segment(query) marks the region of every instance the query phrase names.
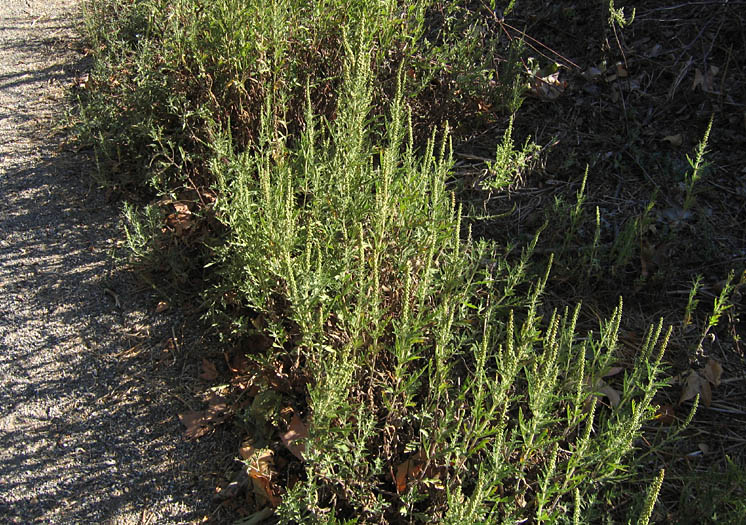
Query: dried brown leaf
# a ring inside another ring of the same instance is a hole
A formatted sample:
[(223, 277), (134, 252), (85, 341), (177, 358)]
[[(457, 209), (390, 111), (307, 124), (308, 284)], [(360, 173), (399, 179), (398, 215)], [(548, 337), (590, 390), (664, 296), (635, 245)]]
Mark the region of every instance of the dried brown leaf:
[(173, 205), (177, 213), (187, 215), (191, 213), (187, 204), (182, 202), (174, 202)]
[(619, 405), (621, 400), (619, 392), (609, 385), (602, 380), (599, 380), (596, 387), (597, 391), (605, 395), (609, 400), (611, 407), (615, 408)]
[(564, 92), (567, 87), (567, 82), (559, 80), (559, 70), (549, 75), (542, 77), (537, 76), (532, 79), (530, 92), (536, 96), (543, 99), (552, 100), (556, 99)]
[(678, 403), (679, 405), (688, 400), (695, 398), (699, 394), (701, 399), (708, 408), (710, 406), (712, 399), (712, 393), (709, 381), (699, 375), (696, 371), (692, 370), (689, 375), (684, 386), (680, 399)]
[(263, 449), (254, 447), (251, 442), (247, 439), (243, 443), (239, 450), (240, 455), (244, 459), (247, 466), (249, 475), (254, 476), (271, 476), (274, 465), (274, 452), (270, 449)]
[(225, 397), (212, 393), (208, 399), (208, 404), (209, 406), (207, 412), (211, 418), (216, 419), (220, 417), (228, 411), (228, 401)]
[(624, 367), (612, 367), (602, 376), (605, 377), (611, 377), (618, 374), (623, 371), (624, 371)]
[(303, 454), (305, 451), (305, 443), (297, 441), (304, 439), (308, 436), (308, 430), (306, 426), (300, 418), (297, 413), (294, 413), (288, 426), (288, 431), (280, 435), (282, 441), (291, 453), (299, 459), (303, 460)]
[(691, 371), (687, 377), (678, 403), (679, 405), (688, 400), (696, 397), (700, 392), (700, 385), (702, 381), (701, 377), (694, 371)]
[(713, 90), (715, 77), (719, 72), (719, 68), (713, 65), (704, 74), (699, 68), (695, 69), (695, 77), (691, 89), (694, 90), (699, 87), (705, 92), (712, 92)]
[(711, 387), (709, 381), (703, 380), (701, 384), (701, 398), (705, 405), (708, 409), (711, 405), (712, 399), (712, 392)]
[(261, 475), (255, 475), (250, 473), (255, 495), (260, 502), (260, 505), (265, 503), (274, 508), (278, 507), (281, 503), (281, 498), (276, 495), (274, 488), (269, 477)]
[(242, 459), (247, 460), (252, 458), (256, 451), (251, 441), (247, 439), (243, 442), (239, 448), (239, 454)]
[(168, 215), (166, 218), (166, 224), (173, 229), (175, 235), (180, 236), (193, 227), (194, 224), (191, 213), (177, 212)]
[(208, 433), (213, 428), (209, 418), (204, 411), (189, 411), (178, 415), (181, 422), (186, 428), (185, 431), (185, 436), (190, 439), (196, 439)]
[(207, 359), (206, 358), (202, 360), (202, 371), (198, 377), (206, 381), (211, 381), (217, 378), (218, 374), (216, 369), (216, 365)]
[(701, 370), (702, 374), (713, 386), (719, 386), (721, 382), (722, 372), (723, 374), (723, 369), (719, 362), (711, 358), (709, 358), (707, 363), (705, 367)]
[(244, 442), (240, 452), (247, 465), (247, 472), (252, 481), (255, 495), (262, 505), (266, 503), (273, 507), (276, 507), (282, 502), (271, 482), (272, 470), (274, 463), (273, 452), (269, 449), (256, 449), (247, 442)]
[(396, 485), (397, 492), (400, 494), (405, 491), (409, 482), (419, 476), (426, 461), (426, 456), (424, 451), (420, 450), (398, 466), (394, 480)]

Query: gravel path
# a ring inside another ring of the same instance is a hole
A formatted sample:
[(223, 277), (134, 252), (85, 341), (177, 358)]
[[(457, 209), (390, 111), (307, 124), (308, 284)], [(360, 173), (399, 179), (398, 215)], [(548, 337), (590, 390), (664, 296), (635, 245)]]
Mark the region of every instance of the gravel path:
[(220, 508), (213, 510), (211, 499), (216, 483), (231, 466), (231, 457), (223, 452), (237, 449), (227, 429), (196, 442), (185, 441), (176, 413), (201, 407), (195, 399), (198, 354), (207, 350), (194, 322), (173, 309), (157, 315), (154, 310), (158, 299), (140, 285), (131, 271), (115, 267), (110, 256), (122, 236), (117, 206), (107, 203), (89, 184), (90, 161), (84, 155), (62, 150), (52, 129), (65, 103), (65, 89), (85, 67), (83, 56), (74, 52), (76, 23), (80, 23), (74, 0), (0, 0), (0, 523), (189, 523), (203, 520), (222, 521)]

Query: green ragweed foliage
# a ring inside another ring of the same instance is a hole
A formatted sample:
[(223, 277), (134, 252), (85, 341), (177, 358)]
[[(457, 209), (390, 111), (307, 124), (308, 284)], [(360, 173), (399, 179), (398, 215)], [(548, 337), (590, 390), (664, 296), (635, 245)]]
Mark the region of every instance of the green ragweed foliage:
[[(86, 88), (80, 94), (80, 109), (75, 122), (80, 143), (94, 145), (101, 164), (99, 183), (153, 194), (169, 192), (181, 186), (210, 186), (204, 163), (215, 126), (232, 137), (234, 147), (244, 149), (258, 143), (266, 97), (284, 97), (283, 113), (272, 116), (287, 136), (298, 136), (303, 121), (307, 84), (314, 111), (319, 117), (333, 119), (341, 90), (345, 31), (363, 17), (371, 21), (366, 30), (371, 41), (372, 104), (376, 115), (384, 115), (396, 91), (396, 72), (403, 59), (407, 61), (407, 74), (411, 81), (404, 96), (412, 102), (415, 135), (424, 147), (429, 128), (456, 116), (475, 115), (474, 124), (480, 107), (489, 106), (494, 111), (516, 110), (521, 105), (519, 48), (502, 43), (499, 34), (488, 30), (482, 11), (456, 3), (448, 6), (429, 0), (407, 2), (321, 1), (280, 0), (272, 2), (252, 0), (219, 0), (211, 3), (192, 0), (89, 0), (84, 5), (86, 20), (84, 32), (96, 61)], [(488, 125), (489, 116), (482, 116), (480, 125)], [(432, 106), (443, 108), (433, 113)]]
[[(257, 393), (242, 416), (247, 427), (260, 418), (267, 443), (288, 404), (304, 416), (304, 433), (290, 460), (301, 476), (267, 476), (281, 498), (274, 515), (284, 523), (400, 522), (488, 523), (531, 522), (592, 521), (604, 514), (603, 499), (631, 474), (642, 425), (652, 417), (667, 336), (660, 323), (652, 328), (623, 373), (608, 377), (615, 363), (622, 304), (593, 332), (578, 333), (579, 307), (555, 311), (542, 304), (550, 267), (537, 271), (531, 261), (537, 238), (521, 251), (473, 239), (456, 196), (449, 191), (453, 165), (449, 115), (478, 115), (488, 121), (492, 111), (515, 111), (521, 103), (519, 44), (505, 50), (480, 12), (462, 3), (297, 1), (94, 0), (88, 4), (88, 37), (98, 58), (80, 112), (80, 138), (95, 144), (103, 179), (116, 186), (131, 186), (171, 207), (181, 244), (193, 246), (192, 231), (206, 231), (198, 220), (217, 222), (205, 249), (212, 287), (204, 297), (227, 340), (261, 332), (271, 346), (254, 359), (257, 374), (281, 371), (290, 389)], [(137, 258), (158, 257), (165, 212), (151, 206), (139, 212), (128, 207), (128, 240)], [(492, 167), (496, 189), (514, 183), (532, 156), (534, 145), (514, 146), (511, 121)], [(584, 198), (581, 190), (572, 220), (576, 227)], [(619, 247), (619, 259), (627, 258), (633, 243)], [(430, 110), (445, 99), (442, 113)]]
[[(369, 118), (372, 105), (371, 40), (366, 38), (365, 19), (345, 40), (346, 57), (336, 119), (327, 123), (314, 114), (308, 92), (303, 134), (292, 145), (276, 126), (273, 116), (284, 112), (282, 97), (266, 99), (259, 144), (250, 151), (234, 153), (229, 135), (218, 138), (211, 164), (221, 198), (218, 215), (232, 233), (219, 254), (223, 277), (214, 297), (236, 292), (245, 304), (262, 313), (275, 343), (264, 364), (279, 363), (307, 390), (303, 410), (310, 414), (303, 458), (305, 478), (288, 490), (277, 513), (284, 522), (334, 523), (338, 516), (372, 522), (404, 520), (453, 523), (493, 523), (505, 519), (555, 521), (583, 500), (585, 516), (599, 511), (585, 498), (625, 477), (641, 426), (653, 415), (652, 399), (660, 384), (661, 357), (667, 343), (660, 324), (649, 332), (637, 362), (613, 388), (602, 380), (614, 362), (622, 304), (597, 332), (580, 337), (575, 328), (580, 310), (543, 312), (541, 299), (548, 273), (533, 277), (527, 270), (533, 242), (513, 265), (493, 246), (462, 235), (461, 209), (446, 188), (452, 162), (447, 134), (432, 137), (423, 153), (415, 152), (400, 72), (398, 93), (385, 120), (385, 135), (378, 137)], [(236, 333), (252, 328), (235, 324)]]
[(495, 161), (488, 164), (489, 175), (483, 184), (484, 189), (499, 190), (505, 189), (519, 182), (540, 149), (540, 147), (531, 141), (529, 136), (525, 141), (523, 145), (517, 148), (513, 138), (513, 128), (514, 116), (511, 116), (501, 142), (496, 146)]

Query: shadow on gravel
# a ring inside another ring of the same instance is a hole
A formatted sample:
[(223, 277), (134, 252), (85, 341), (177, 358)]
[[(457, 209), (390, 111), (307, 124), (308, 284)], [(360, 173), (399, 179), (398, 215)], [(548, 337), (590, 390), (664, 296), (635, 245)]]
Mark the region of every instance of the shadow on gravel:
[[(221, 451), (235, 450), (228, 432), (196, 443), (185, 441), (176, 413), (200, 408), (193, 398), (199, 358), (194, 354), (209, 345), (199, 333), (197, 321), (184, 319), (178, 312), (153, 313), (158, 298), (144, 291), (131, 270), (115, 270), (110, 254), (121, 231), (116, 227), (117, 212), (95, 195), (86, 199), (82, 160), (63, 156), (45, 158), (33, 166), (15, 165), (2, 173), (2, 191), (9, 197), (0, 208), (0, 367), (3, 377), (0, 393), (0, 438), (4, 449), (0, 456), (0, 513), (19, 523), (38, 520), (57, 522), (130, 522), (132, 517), (157, 522), (194, 522), (210, 514), (211, 491), (232, 460)], [(165, 517), (157, 509), (169, 507)]]
[[(211, 501), (215, 485), (235, 466), (230, 453), (238, 447), (229, 431), (221, 429), (197, 442), (186, 441), (177, 413), (201, 407), (194, 395), (206, 387), (196, 379), (198, 362), (215, 347), (201, 331), (197, 320), (184, 317), (176, 307), (157, 315), (154, 311), (158, 298), (139, 283), (134, 270), (116, 267), (111, 256), (122, 236), (117, 206), (106, 202), (89, 184), (91, 162), (85, 156), (59, 150), (55, 141), (43, 138), (35, 111), (55, 111), (52, 102), (42, 103), (50, 83), (68, 84), (84, 62), (57, 33), (71, 27), (66, 19), (47, 19), (43, 33), (54, 36), (34, 39), (31, 35), (4, 37), (0, 46), (0, 119), (10, 118), (18, 124), (0, 138), (0, 343), (0, 522), (16, 523), (184, 523), (204, 520), (223, 521), (223, 511)], [(4, 20), (0, 31), (27, 32), (30, 20)], [(28, 61), (31, 54), (65, 53), (64, 63), (57, 56), (41, 64)]]
[[(211, 490), (232, 460), (221, 452), (235, 449), (224, 444), (233, 438), (227, 433), (195, 443), (185, 441), (176, 413), (200, 406), (193, 399), (198, 356), (191, 354), (206, 346), (194, 319), (188, 321), (176, 313), (153, 314), (157, 298), (143, 291), (131, 270), (115, 270), (110, 255), (120, 231), (116, 226), (117, 213), (98, 196), (85, 198), (81, 159), (62, 156), (40, 159), (35, 166), (13, 165), (2, 174), (2, 192), (9, 197), (0, 208), (0, 364), (4, 376), (0, 390), (0, 438), (5, 448), (0, 455), (0, 513), (19, 523), (38, 520), (57, 522), (129, 522), (135, 517), (156, 522), (195, 522), (209, 514)], [(158, 508), (170, 508), (168, 515), (160, 514)]]

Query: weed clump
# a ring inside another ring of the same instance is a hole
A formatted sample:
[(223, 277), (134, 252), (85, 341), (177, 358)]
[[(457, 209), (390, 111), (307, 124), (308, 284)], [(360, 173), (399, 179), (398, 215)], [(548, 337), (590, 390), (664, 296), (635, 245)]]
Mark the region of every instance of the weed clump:
[[(654, 395), (664, 385), (662, 356), (670, 338), (660, 322), (651, 327), (625, 368), (616, 366), (622, 303), (595, 329), (582, 334), (577, 324), (581, 308), (550, 309), (543, 304), (552, 261), (540, 269), (532, 261), (538, 236), (522, 248), (475, 239), (450, 184), (454, 179), (453, 129), (444, 123), (457, 112), (515, 111), (521, 103), (520, 44), (502, 45), (476, 10), (464, 5), (424, 1), (371, 3), (156, 0), (145, 1), (96, 0), (89, 4), (88, 36), (99, 59), (80, 113), (80, 139), (95, 142), (102, 165), (112, 173), (101, 181), (138, 192), (153, 201), (139, 213), (127, 206), (128, 238), (137, 258), (156, 261), (168, 232), (183, 246), (202, 246), (195, 265), (211, 284), (203, 293), (208, 315), (231, 345), (259, 332), (267, 343), (248, 356), (230, 395), (249, 399), (233, 409), (248, 438), (240, 454), (252, 480), (256, 510), (268, 505), (282, 522), (437, 522), (562, 521), (566, 515), (594, 520), (620, 483), (635, 474), (633, 457), (644, 424), (655, 416)], [(483, 188), (497, 191), (516, 183), (539, 148), (527, 141), (516, 151), (511, 117)], [(641, 496), (641, 521), (648, 521), (663, 480), (662, 473)], [(579, 226), (585, 188), (584, 178), (562, 252)], [(587, 260), (595, 262), (600, 225), (596, 211), (597, 234)], [(619, 252), (630, 252), (634, 231), (619, 245)], [(431, 112), (445, 90), (454, 96)]]

